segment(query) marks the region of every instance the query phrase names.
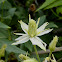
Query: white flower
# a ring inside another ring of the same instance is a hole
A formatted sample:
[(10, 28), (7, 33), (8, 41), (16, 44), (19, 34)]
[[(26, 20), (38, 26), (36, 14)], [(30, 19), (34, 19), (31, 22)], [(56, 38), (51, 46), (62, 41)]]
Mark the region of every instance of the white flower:
[[(31, 18), (29, 14), (29, 24), (28, 25), (27, 24), (21, 21), (18, 22), (21, 24), (21, 27), (22, 29), (26, 34), (23, 34), (23, 33), (15, 33), (16, 35), (22, 35), (16, 39), (15, 39), (18, 42), (12, 43), (12, 45), (17, 45), (17, 44), (21, 44), (27, 42), (29, 40), (32, 42), (33, 45), (36, 45), (39, 46), (42, 49), (46, 51), (46, 43), (43, 42), (38, 36), (41, 36), (48, 33), (51, 32), (53, 29), (45, 29), (45, 27), (48, 25), (48, 22), (44, 23), (43, 25), (38, 28), (39, 20), (40, 20), (40, 18), (38, 18), (38, 21), (36, 25), (36, 21), (32, 19)], [(38, 28), (38, 29), (37, 29)]]

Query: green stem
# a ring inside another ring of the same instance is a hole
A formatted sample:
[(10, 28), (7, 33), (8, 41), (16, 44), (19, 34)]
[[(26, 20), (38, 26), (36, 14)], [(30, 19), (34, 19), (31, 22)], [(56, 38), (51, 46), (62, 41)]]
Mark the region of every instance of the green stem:
[(50, 51), (49, 56), (50, 57), (51, 57), (52, 51)]
[(50, 58), (51, 58), (52, 51), (50, 51), (49, 56), (49, 62), (50, 62)]
[(8, 28), (8, 32), (9, 36), (8, 39), (11, 40), (11, 33), (9, 29)]
[(61, 17), (53, 11), (53, 9), (51, 9), (52, 13), (57, 17)]
[(38, 61), (41, 62), (37, 51), (36, 46), (35, 44), (34, 47), (34, 48)]
[(3, 1), (2, 7), (2, 11), (1, 22), (3, 22), (3, 11), (4, 3)]

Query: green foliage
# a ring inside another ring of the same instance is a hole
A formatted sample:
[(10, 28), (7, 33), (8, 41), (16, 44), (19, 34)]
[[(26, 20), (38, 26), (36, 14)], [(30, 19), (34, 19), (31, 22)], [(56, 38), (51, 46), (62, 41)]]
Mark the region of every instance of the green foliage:
[(36, 11), (37, 11), (44, 8), (45, 9), (49, 9), (54, 7), (61, 6), (62, 4), (62, 0), (47, 0), (43, 3), (44, 4), (40, 6)]
[(62, 4), (62, 0), (57, 0), (57, 1), (51, 4), (44, 9), (49, 9), (54, 7), (61, 6)]
[(0, 28), (6, 28), (4, 29), (11, 28), (5, 24), (4, 25), (1, 21), (0, 24)]
[(62, 14), (62, 6), (58, 7), (56, 10), (57, 14), (61, 14), (60, 13)]
[[(0, 9), (9, 9), (13, 7), (11, 5), (8, 1), (4, 1), (4, 4), (3, 2), (1, 3), (0, 4)], [(2, 8), (2, 7), (3, 7), (4, 8)]]
[(36, 11), (37, 11), (46, 7), (52, 3), (56, 1), (57, 0), (47, 0), (43, 3), (44, 4), (40, 6)]
[[(57, 35), (59, 38), (59, 42), (58, 40), (57, 46), (60, 47), (62, 46), (62, 33), (61, 35), (62, 31), (61, 29), (62, 27), (62, 23), (61, 25), (62, 21), (61, 22), (62, 18), (62, 0), (45, 0), (45, 2), (42, 0), (40, 1), (43, 3), (42, 5), (39, 0), (39, 3), (37, 0), (33, 1), (35, 0), (0, 0), (0, 48), (5, 44), (7, 44), (7, 48), (5, 50), (5, 58), (6, 62), (7, 62), (8, 59), (11, 59), (7, 56), (11, 54), (9, 53), (13, 53), (12, 52), (16, 54), (14, 55), (18, 58), (16, 59), (20, 61), (17, 62), (21, 61), (20, 60), (18, 57), (19, 54), (26, 54), (27, 51), (31, 58), (32, 56), (36, 58), (36, 56), (31, 53), (35, 50), (33, 50), (33, 46), (31, 42), (29, 41), (23, 44), (15, 46), (11, 45), (13, 42), (16, 42), (15, 39), (20, 36), (16, 36), (15, 37), (14, 32), (18, 32), (25, 33), (21, 30), (20, 23), (19, 25), (18, 20), (22, 20), (22, 21), (27, 23), (29, 22), (28, 17), (29, 12), (30, 14), (30, 5), (34, 3), (35, 3), (36, 8), (39, 7), (36, 11), (38, 12), (33, 11), (35, 12), (31, 12), (32, 15), (31, 16), (33, 15), (33, 19), (38, 19), (38, 17), (40, 17), (39, 28), (43, 23), (48, 22), (49, 22), (48, 26), (45, 28), (53, 28), (53, 31), (48, 34), (41, 36), (40, 37), (43, 41), (47, 43), (47, 49), (48, 47), (48, 46), (51, 41), (53, 37), (53, 36)], [(61, 58), (62, 56), (62, 52), (56, 52), (58, 53), (53, 53), (55, 56), (57, 60)], [(46, 56), (47, 57), (49, 55), (45, 54), (41, 55), (40, 53), (40, 57), (42, 62)], [(48, 9), (51, 9), (52, 8), (51, 12), (50, 10), (46, 10)], [(40, 50), (37, 46), (38, 51)], [(38, 4), (38, 5), (36, 4), (37, 2)], [(40, 7), (38, 6), (41, 5)], [(40, 10), (43, 9), (45, 10)], [(59, 20), (58, 18), (59, 16)], [(36, 21), (37, 23), (37, 20)]]
[(0, 40), (0, 45), (7, 44), (7, 46), (6, 50), (9, 54), (11, 52), (18, 53), (25, 54), (26, 52), (15, 46), (10, 45), (15, 41), (10, 41), (7, 39), (3, 39), (5, 38), (1, 39)]

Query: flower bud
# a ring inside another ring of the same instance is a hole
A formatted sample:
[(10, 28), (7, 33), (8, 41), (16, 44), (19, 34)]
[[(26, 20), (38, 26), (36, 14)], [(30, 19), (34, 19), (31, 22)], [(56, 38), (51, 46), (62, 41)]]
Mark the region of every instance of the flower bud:
[(56, 62), (56, 60), (53, 54), (52, 55), (51, 57), (46, 57), (44, 61), (42, 62)]
[(36, 35), (37, 31), (36, 32), (37, 28), (36, 23), (32, 18), (29, 22), (28, 32), (30, 37), (34, 37)]
[(5, 54), (5, 50), (7, 46), (5, 43), (0, 50), (0, 57), (3, 57)]
[(6, 61), (0, 60), (0, 62), (4, 62)]
[(19, 58), (23, 60), (29, 59), (29, 57), (22, 54), (21, 55), (20, 53)]
[(32, 58), (30, 59), (25, 60), (22, 62), (38, 62), (36, 59)]
[(54, 51), (57, 43), (58, 42), (58, 38), (59, 37), (55, 36), (49, 45), (49, 47), (50, 51)]

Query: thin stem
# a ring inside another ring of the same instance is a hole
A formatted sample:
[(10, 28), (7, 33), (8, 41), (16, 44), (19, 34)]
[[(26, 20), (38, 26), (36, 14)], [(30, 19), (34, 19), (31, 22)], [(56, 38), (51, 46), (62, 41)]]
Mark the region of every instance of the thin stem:
[[(50, 51), (50, 53), (49, 53), (49, 60), (50, 60), (51, 57), (52, 51)], [(49, 62), (51, 62), (49, 61)]]
[(3, 1), (2, 8), (2, 12), (1, 23), (3, 20), (3, 11), (4, 3)]
[(61, 17), (53, 11), (53, 9), (51, 9), (52, 13), (57, 17)]
[(11, 40), (11, 33), (9, 29), (8, 28), (8, 32), (9, 36), (8, 39)]
[(52, 52), (50, 50), (49, 57), (51, 57)]
[(34, 47), (34, 48), (38, 61), (41, 62), (37, 51), (36, 46), (35, 44)]

